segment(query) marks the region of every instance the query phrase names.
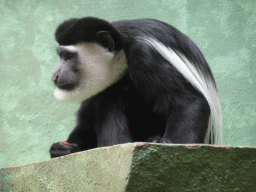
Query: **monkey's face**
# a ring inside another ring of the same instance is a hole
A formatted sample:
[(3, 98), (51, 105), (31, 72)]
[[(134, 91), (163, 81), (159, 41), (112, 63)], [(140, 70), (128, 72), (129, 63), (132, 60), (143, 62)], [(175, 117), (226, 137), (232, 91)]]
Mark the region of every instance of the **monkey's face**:
[(96, 43), (82, 43), (76, 45), (62, 46), (58, 47), (57, 52), (59, 56), (59, 61), (52, 74), (52, 80), (56, 87), (54, 94), (57, 99), (64, 101), (77, 102), (81, 102), (97, 94), (105, 89), (117, 81), (127, 68), (125, 56), (123, 51), (117, 52), (111, 52)]

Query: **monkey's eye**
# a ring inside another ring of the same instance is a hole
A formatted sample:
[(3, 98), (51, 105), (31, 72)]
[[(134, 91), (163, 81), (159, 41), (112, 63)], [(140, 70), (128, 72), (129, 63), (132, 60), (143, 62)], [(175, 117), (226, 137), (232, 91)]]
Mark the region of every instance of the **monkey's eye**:
[(68, 51), (63, 51), (61, 52), (60, 53), (60, 57), (64, 59), (65, 60), (70, 60), (75, 58), (76, 54), (77, 53), (73, 53)]
[(68, 53), (65, 58), (65, 60), (70, 60), (74, 58), (74, 54), (72, 53)]

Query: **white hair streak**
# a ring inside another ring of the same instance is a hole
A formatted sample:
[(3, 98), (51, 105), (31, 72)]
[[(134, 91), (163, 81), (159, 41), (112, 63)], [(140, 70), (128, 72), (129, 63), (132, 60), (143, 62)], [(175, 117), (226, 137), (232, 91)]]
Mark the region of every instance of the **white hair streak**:
[(210, 107), (211, 112), (208, 124), (208, 129), (205, 138), (204, 142), (208, 144), (210, 143), (221, 145), (222, 143), (222, 124), (221, 109), (220, 102), (218, 94), (217, 89), (213, 81), (206, 75), (205, 75), (197, 65), (193, 64), (181, 53), (173, 50), (169, 47), (167, 47), (160, 42), (150, 37), (140, 37), (137, 39), (145, 42), (158, 52), (178, 70), (195, 88), (203, 94), (207, 101)]

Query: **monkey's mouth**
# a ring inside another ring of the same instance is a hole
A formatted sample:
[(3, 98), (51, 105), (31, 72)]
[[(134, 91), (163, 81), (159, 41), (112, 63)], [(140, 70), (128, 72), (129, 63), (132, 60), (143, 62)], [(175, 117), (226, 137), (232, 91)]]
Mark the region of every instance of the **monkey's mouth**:
[(68, 91), (71, 91), (75, 89), (78, 85), (74, 83), (68, 83), (56, 84), (55, 82), (55, 86), (59, 88), (60, 89)]
[(58, 75), (56, 76), (52, 76), (52, 79), (51, 79), (55, 86), (62, 90), (71, 91), (75, 89), (79, 84), (79, 82), (77, 81), (72, 81), (69, 79), (63, 80), (65, 79), (60, 79)]

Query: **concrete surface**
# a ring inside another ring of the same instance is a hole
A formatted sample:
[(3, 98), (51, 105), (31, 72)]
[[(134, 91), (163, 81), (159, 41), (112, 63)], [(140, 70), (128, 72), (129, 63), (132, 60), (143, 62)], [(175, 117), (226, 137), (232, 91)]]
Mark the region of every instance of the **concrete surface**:
[(73, 191), (104, 192), (164, 192), (174, 191), (175, 192), (227, 192), (240, 191), (251, 192), (255, 191), (256, 165), (256, 148), (240, 147), (233, 147), (202, 145), (176, 145), (143, 143), (128, 143), (109, 147), (99, 148), (62, 157), (46, 161), (15, 167), (0, 169), (0, 192), (26, 192), (30, 191), (35, 192), (69, 192)]

